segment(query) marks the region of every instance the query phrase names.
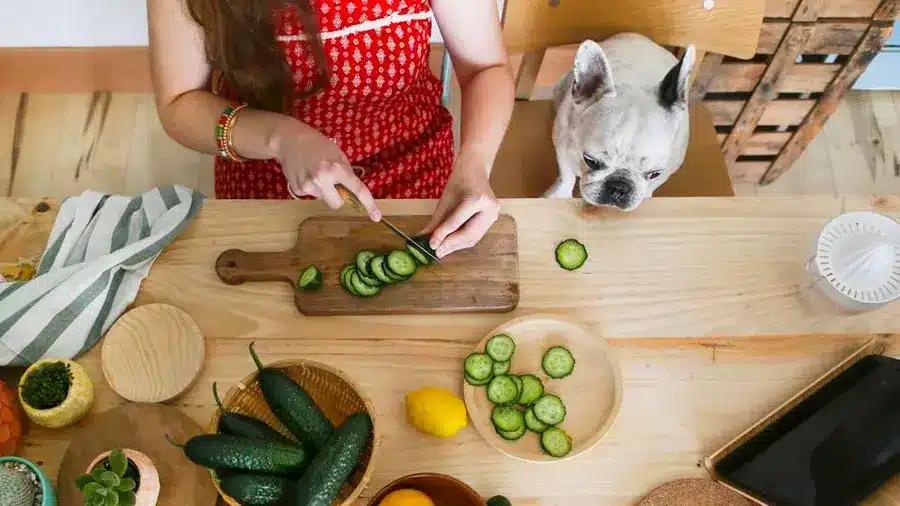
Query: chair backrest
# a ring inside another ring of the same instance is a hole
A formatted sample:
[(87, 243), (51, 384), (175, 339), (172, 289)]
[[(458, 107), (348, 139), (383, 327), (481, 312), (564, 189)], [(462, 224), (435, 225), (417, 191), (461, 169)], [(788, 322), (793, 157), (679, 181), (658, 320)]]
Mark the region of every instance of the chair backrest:
[(699, 51), (712, 52), (740, 58), (751, 58), (756, 51), (766, 0), (505, 0), (503, 16), (504, 37), (510, 53), (539, 51), (552, 47), (579, 43), (586, 39), (601, 40), (621, 32), (639, 32), (662, 45), (685, 47), (693, 43)]

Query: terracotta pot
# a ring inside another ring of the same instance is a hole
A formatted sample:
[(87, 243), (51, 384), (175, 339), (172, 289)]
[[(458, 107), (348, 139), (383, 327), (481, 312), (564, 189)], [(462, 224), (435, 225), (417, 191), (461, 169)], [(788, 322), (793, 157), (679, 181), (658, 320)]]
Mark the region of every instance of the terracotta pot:
[(369, 500), (368, 506), (376, 506), (391, 492), (401, 489), (414, 489), (423, 492), (434, 502), (435, 506), (485, 506), (486, 502), (476, 491), (463, 482), (451, 476), (433, 473), (419, 473), (400, 478), (392, 482), (383, 488)]
[[(137, 468), (140, 476), (140, 484), (137, 490), (135, 490), (136, 499), (135, 506), (156, 506), (160, 490), (160, 483), (158, 471), (150, 458), (145, 454), (138, 451), (126, 448), (122, 450), (127, 459)], [(109, 457), (112, 451), (110, 450), (99, 455), (93, 460), (86, 470), (87, 475), (99, 464), (104, 460)]]
[[(58, 359), (42, 359), (31, 365), (24, 373), (19, 384), (19, 396), (24, 411), (35, 424), (50, 428), (61, 428), (69, 426), (79, 421), (90, 411), (94, 398), (94, 390), (93, 385), (85, 369), (73, 361)], [(44, 365), (56, 362), (62, 362), (69, 365), (72, 376), (72, 382), (66, 399), (60, 405), (47, 409), (38, 409), (28, 405), (22, 396), (22, 387), (26, 382), (29, 376)]]
[(0, 379), (0, 457), (14, 455), (22, 436), (22, 422), (21, 415), (16, 398), (16, 394)]

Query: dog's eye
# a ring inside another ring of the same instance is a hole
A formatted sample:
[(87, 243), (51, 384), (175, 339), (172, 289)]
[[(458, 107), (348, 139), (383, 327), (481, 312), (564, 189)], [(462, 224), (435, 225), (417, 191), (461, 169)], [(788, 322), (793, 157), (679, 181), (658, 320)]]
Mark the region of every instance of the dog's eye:
[(590, 170), (594, 171), (601, 170), (605, 168), (605, 164), (598, 160), (587, 154), (584, 154), (583, 157), (585, 163)]
[(646, 179), (651, 181), (654, 180), (659, 177), (662, 173), (661, 171), (652, 171), (645, 174)]

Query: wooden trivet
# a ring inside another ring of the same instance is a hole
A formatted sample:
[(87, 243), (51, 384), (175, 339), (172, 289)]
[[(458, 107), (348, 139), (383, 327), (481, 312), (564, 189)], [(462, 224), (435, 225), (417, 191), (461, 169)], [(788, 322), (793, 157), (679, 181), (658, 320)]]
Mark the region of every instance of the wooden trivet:
[(101, 359), (103, 373), (111, 388), (121, 396), (134, 402), (150, 403), (165, 402), (176, 398), (188, 389), (200, 373), (205, 356), (204, 340), (197, 325), (184, 311), (166, 304), (148, 304), (136, 308), (122, 315), (109, 330), (102, 344)]
[(706, 479), (682, 479), (667, 483), (653, 490), (639, 502), (637, 506), (752, 506), (751, 502), (739, 494), (716, 482)]

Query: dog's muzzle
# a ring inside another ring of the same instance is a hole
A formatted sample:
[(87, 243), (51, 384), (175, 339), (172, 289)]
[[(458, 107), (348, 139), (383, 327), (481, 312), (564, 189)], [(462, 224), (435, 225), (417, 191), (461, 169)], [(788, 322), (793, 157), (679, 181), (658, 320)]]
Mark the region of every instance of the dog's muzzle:
[(607, 179), (604, 183), (600, 195), (600, 203), (615, 206), (623, 209), (630, 206), (635, 190), (634, 184), (630, 180), (619, 177)]

